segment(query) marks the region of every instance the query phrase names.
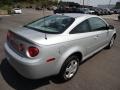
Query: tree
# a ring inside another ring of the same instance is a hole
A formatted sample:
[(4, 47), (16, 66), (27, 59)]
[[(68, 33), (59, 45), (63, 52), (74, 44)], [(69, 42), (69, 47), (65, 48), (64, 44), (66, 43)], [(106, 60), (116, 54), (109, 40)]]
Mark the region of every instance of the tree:
[(0, 4), (4, 4), (11, 5), (13, 2), (13, 0), (1, 0), (0, 3)]
[(18, 3), (24, 3), (22, 2), (26, 3), (39, 5), (43, 7), (48, 7), (53, 5), (57, 5), (58, 1), (59, 0), (0, 0), (0, 5), (12, 5)]
[(120, 2), (116, 2), (115, 9), (120, 9)]

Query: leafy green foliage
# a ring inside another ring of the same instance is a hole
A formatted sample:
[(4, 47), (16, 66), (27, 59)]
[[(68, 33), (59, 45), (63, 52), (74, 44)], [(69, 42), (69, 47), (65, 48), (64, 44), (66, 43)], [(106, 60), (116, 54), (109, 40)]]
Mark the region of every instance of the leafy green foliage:
[(115, 6), (116, 9), (120, 9), (120, 2), (117, 2)]
[[(29, 6), (34, 5), (44, 7), (46, 8), (53, 5), (57, 5), (58, 1), (59, 0), (0, 0), (0, 9), (7, 9), (8, 11), (9, 7), (14, 6), (25, 7)], [(25, 6), (25, 5), (26, 5), (27, 6)]]

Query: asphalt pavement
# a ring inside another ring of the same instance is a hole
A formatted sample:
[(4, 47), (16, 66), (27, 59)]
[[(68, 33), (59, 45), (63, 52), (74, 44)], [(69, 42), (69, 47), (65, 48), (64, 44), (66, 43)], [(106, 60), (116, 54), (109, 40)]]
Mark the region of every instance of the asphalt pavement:
[[(43, 16), (43, 12), (41, 11), (36, 11), (32, 9), (27, 10), (26, 8), (24, 11), (23, 9), (23, 14), (7, 16), (2, 16), (0, 20), (0, 90), (12, 90), (16, 89), (21, 90), (34, 90), (32, 89), (41, 90), (120, 90), (120, 21), (117, 20), (112, 18), (107, 18), (110, 16), (105, 16), (106, 20), (112, 25), (114, 25), (117, 30), (117, 37), (114, 45), (112, 49), (108, 50), (104, 49), (90, 58), (86, 60), (83, 64), (81, 64), (77, 73), (75, 77), (71, 80), (67, 82), (63, 83), (59, 83), (54, 77), (50, 77), (42, 79), (36, 80), (30, 80), (23, 77), (16, 72), (9, 64), (6, 59), (4, 51), (4, 43), (6, 39), (6, 33), (8, 29), (15, 28), (23, 25), (27, 23)], [(52, 12), (50, 11), (46, 11), (45, 14), (46, 15), (52, 14)], [(115, 19), (117, 15), (112, 15), (109, 17), (115, 17)], [(103, 16), (102, 16), (103, 18), (105, 17)]]

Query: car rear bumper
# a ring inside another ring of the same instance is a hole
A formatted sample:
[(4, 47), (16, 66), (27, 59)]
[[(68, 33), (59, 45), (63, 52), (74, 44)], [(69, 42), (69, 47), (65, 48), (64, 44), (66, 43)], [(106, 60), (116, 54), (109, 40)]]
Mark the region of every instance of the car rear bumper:
[(27, 78), (32, 79), (38, 79), (49, 76), (54, 75), (56, 73), (55, 68), (53, 64), (54, 63), (47, 63), (40, 59), (38, 60), (30, 60), (29, 58), (25, 58), (18, 55), (13, 51), (11, 50), (7, 44), (6, 42), (5, 45), (5, 51), (7, 59), (10, 64), (18, 73)]

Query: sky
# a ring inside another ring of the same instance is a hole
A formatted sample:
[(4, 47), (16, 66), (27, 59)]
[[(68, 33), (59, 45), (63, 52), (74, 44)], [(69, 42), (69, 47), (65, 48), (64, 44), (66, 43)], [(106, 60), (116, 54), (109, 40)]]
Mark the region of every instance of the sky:
[[(85, 5), (90, 5), (94, 6), (101, 5), (109, 4), (110, 1), (110, 0), (84, 0)], [(64, 1), (68, 1), (73, 2), (73, 1), (78, 3), (83, 4), (83, 0), (61, 0)], [(116, 4), (117, 1), (120, 1), (120, 0), (111, 0), (111, 2), (110, 4)]]

